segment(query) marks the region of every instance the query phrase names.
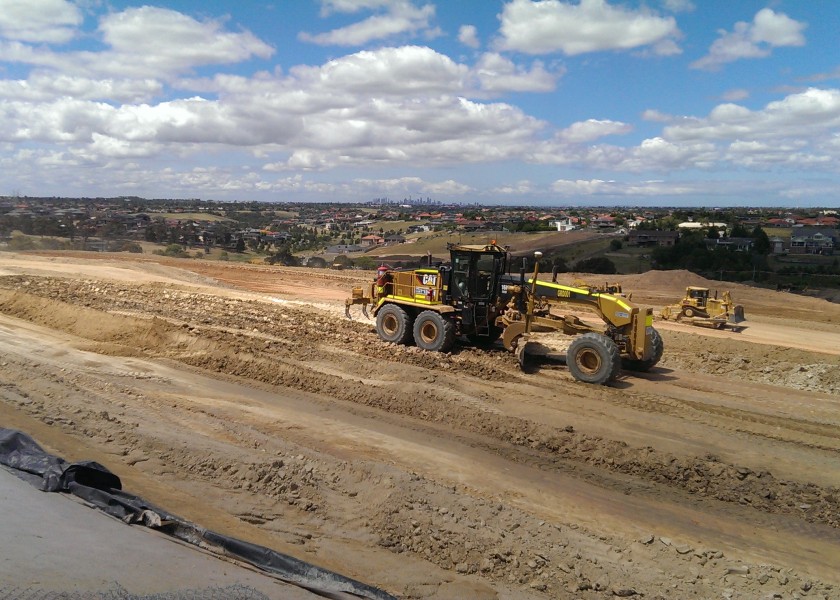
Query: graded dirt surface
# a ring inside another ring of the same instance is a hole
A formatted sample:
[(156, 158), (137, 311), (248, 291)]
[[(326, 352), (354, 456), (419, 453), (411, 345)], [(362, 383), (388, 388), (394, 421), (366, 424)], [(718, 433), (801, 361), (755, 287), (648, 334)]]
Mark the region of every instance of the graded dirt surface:
[[(460, 344), (452, 353), (435, 354), (379, 341), (371, 321), (343, 319), (343, 298), (371, 273), (286, 268), (131, 255), (0, 253), (0, 424), (30, 432), (45, 448), (71, 460), (94, 459), (118, 473), (126, 489), (204, 526), (293, 555), (406, 598), (563, 598), (839, 598), (840, 582), (840, 306), (823, 300), (732, 284), (722, 287), (686, 272), (656, 272), (616, 278), (637, 304), (659, 308), (680, 298), (686, 285), (721, 287), (745, 306), (748, 327), (740, 334), (656, 321), (666, 347), (662, 361), (647, 374), (627, 373), (609, 387), (576, 383), (562, 364), (544, 361), (521, 373), (515, 357), (499, 348), (484, 351)], [(602, 277), (567, 274), (566, 281)]]

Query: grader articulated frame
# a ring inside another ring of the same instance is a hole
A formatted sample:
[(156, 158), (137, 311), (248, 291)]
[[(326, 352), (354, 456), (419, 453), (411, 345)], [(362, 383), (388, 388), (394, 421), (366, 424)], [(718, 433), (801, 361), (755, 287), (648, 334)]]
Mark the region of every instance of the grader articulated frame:
[[(662, 339), (653, 326), (653, 310), (636, 307), (625, 297), (540, 280), (538, 268), (541, 253), (537, 252), (533, 276), (527, 278), (523, 266), (518, 275), (507, 272), (510, 259), (508, 250), (493, 243), (486, 245), (449, 245), (450, 263), (405, 270), (380, 267), (375, 280), (366, 288), (355, 288), (346, 302), (347, 315), (353, 305), (361, 305), (366, 316), (368, 306), (376, 320), (377, 334), (385, 341), (403, 344), (414, 342), (418, 347), (432, 351), (449, 351), (459, 336), (478, 346), (489, 345), (501, 338), (505, 349), (516, 353), (521, 365), (525, 362), (529, 344), (542, 332), (561, 332), (574, 338), (566, 352), (566, 362), (573, 376), (582, 382), (602, 384), (615, 380), (622, 368), (645, 371), (657, 364), (663, 353)], [(570, 308), (580, 308), (598, 316), (603, 325), (592, 325), (571, 314), (558, 314)]]

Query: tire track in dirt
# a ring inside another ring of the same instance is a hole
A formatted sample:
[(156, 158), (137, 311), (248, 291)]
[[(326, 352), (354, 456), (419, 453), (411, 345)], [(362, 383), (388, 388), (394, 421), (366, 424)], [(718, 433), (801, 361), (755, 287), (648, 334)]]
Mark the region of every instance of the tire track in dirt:
[[(1, 280), (0, 286), (18, 289), (2, 295), (2, 310), (88, 338), (86, 347), (116, 355), (133, 355), (168, 361), (224, 381), (239, 381), (255, 388), (294, 390), (334, 399), (330, 402), (414, 428), (420, 436), (443, 441), (453, 436), (460, 442), (536, 472), (569, 475), (605, 489), (629, 492), (636, 503), (667, 501), (675, 507), (702, 507), (701, 512), (749, 523), (762, 530), (799, 531), (811, 539), (836, 542), (836, 489), (827, 486), (781, 481), (768, 472), (758, 472), (707, 457), (674, 456), (653, 448), (633, 448), (620, 441), (505, 414), (499, 397), (526, 380), (509, 355), (460, 350), (450, 355), (434, 355), (378, 342), (369, 324), (347, 323), (309, 311), (228, 298), (221, 300), (170, 285), (136, 286), (28, 278), (25, 286), (21, 280)], [(73, 406), (62, 402), (61, 389), (74, 386), (95, 398), (91, 414), (81, 413), (90, 436), (111, 436), (116, 450), (134, 444), (143, 466), (167, 461), (210, 486), (223, 478), (225, 490), (245, 489), (257, 498), (290, 498), (291, 482), (297, 484), (301, 514), (329, 516), (331, 497), (351, 491), (346, 478), (319, 486), (316, 478), (278, 476), (279, 465), (248, 452), (248, 443), (264, 448), (285, 436), (296, 438), (296, 431), (249, 415), (248, 399), (178, 409), (175, 396), (142, 394), (151, 416), (169, 423), (172, 433), (158, 442), (146, 436), (136, 420), (110, 410), (96, 412), (98, 404), (139, 400), (130, 385), (113, 387), (115, 377), (131, 381), (118, 371), (102, 371), (105, 381), (96, 381), (97, 364), (90, 364), (90, 372), (55, 377), (54, 398), (36, 400), (60, 417)], [(358, 487), (357, 517), (367, 512), (380, 545), (400, 555), (419, 555), (453, 572), (474, 573), (498, 583), (512, 574), (520, 585), (533, 582), (533, 572), (541, 571), (565, 585), (576, 585), (576, 597), (600, 598), (613, 587), (601, 580), (592, 560), (576, 559), (563, 552), (573, 535), (565, 532), (540, 533), (540, 525), (500, 504), (461, 503), (467, 498), (453, 496), (450, 504), (429, 503), (433, 483), (416, 477), (374, 473), (365, 483), (386, 504), (377, 504)], [(618, 397), (641, 386), (631, 380), (629, 389), (593, 389), (579, 384), (568, 388), (581, 402), (590, 397), (614, 406)], [(238, 512), (245, 520), (270, 524), (282, 518), (276, 510), (256, 505)], [(284, 455), (285, 474), (311, 474), (305, 462)], [(190, 428), (202, 433), (190, 450), (171, 443)], [(711, 427), (724, 430), (738, 418), (710, 414)], [(70, 315), (96, 320), (96, 328), (82, 331)], [(546, 560), (516, 552), (519, 544), (545, 554)], [(465, 533), (471, 527), (492, 534), (486, 542)], [(712, 561), (717, 552), (701, 551), (691, 560)], [(595, 537), (578, 540), (577, 548), (592, 547)], [(666, 576), (645, 595), (670, 584)], [(464, 542), (478, 543), (482, 551), (475, 555)], [(558, 587), (531, 588), (557, 596)], [(661, 386), (666, 398), (677, 393), (675, 387)], [(143, 385), (165, 387), (162, 381), (143, 380)], [(466, 530), (452, 517), (463, 513)], [(52, 376), (33, 374), (32, 384)], [(563, 563), (565, 568), (553, 572), (549, 566)], [(351, 469), (347, 477), (366, 477)], [(314, 470), (325, 468), (316, 460)], [(14, 368), (26, 372), (22, 362)]]
[[(235, 377), (307, 392), (315, 391), (342, 401), (359, 404), (431, 422), (444, 423), (520, 447), (539, 448), (549, 457), (559, 457), (687, 490), (691, 493), (730, 502), (741, 502), (746, 497), (755, 510), (770, 513), (800, 514), (794, 506), (807, 503), (813, 492), (808, 485), (776, 481), (772, 475), (702, 459), (681, 459), (662, 454), (652, 449), (632, 449), (622, 443), (568, 431), (561, 432), (533, 422), (491, 414), (463, 405), (454, 407), (445, 396), (429, 390), (424, 394), (405, 394), (404, 382), (378, 389), (348, 387), (345, 382), (310, 369), (299, 361), (318, 353), (310, 347), (302, 348), (292, 364), (274, 356), (265, 357), (266, 340), (258, 336), (216, 331), (210, 338), (193, 336), (204, 347), (211, 339), (214, 346), (196, 351), (182, 332), (184, 328), (159, 317), (153, 322), (143, 321), (138, 324), (146, 353), (176, 360), (183, 364)], [(818, 490), (821, 501), (803, 516), (806, 520), (840, 526), (840, 501), (835, 490)], [(31, 279), (26, 287), (29, 292), (40, 290), (48, 297), (60, 295), (60, 282), (52, 280), (37, 282)], [(267, 308), (256, 303), (225, 303), (246, 309), (236, 315), (240, 319), (253, 311), (265, 322)], [(105, 286), (100, 288), (103, 304), (113, 304), (112, 299), (120, 293)], [(206, 305), (191, 306), (193, 318), (208, 319)], [(115, 337), (129, 342), (136, 334), (117, 330)], [(171, 292), (165, 299), (183, 308), (179, 294)], [(384, 353), (393, 354), (393, 347), (377, 341), (373, 346), (383, 347)], [(420, 357), (440, 362), (443, 357), (421, 352)], [(295, 328), (304, 327), (318, 317), (310, 315)], [(153, 306), (161, 312), (160, 297), (155, 296)], [(92, 305), (90, 296), (81, 296), (82, 304)], [(295, 337), (287, 327), (285, 335)]]
[[(781, 417), (735, 408), (671, 396), (655, 396), (641, 391), (625, 390), (620, 398), (612, 397), (608, 400), (614, 405), (663, 414), (729, 431), (762, 437), (785, 443), (828, 452), (840, 452), (840, 426), (789, 417)], [(811, 439), (815, 437), (821, 439), (822, 443)]]

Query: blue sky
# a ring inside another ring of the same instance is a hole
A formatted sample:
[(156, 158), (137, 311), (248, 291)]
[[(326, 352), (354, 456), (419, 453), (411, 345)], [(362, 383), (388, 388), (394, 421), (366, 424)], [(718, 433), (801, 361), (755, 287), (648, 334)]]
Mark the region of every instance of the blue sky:
[(835, 0), (541, 0), (473, 1), (377, 0), (172, 1), (149, 4), (120, 0), (0, 0), (0, 196), (134, 196), (228, 200), (344, 202), (428, 197), (441, 202), (532, 205), (687, 206), (840, 206), (840, 6)]

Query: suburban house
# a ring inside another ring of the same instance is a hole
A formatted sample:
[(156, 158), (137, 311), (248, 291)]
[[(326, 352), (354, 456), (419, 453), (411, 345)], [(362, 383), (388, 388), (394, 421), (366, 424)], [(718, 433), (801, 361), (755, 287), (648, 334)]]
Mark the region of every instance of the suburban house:
[(599, 229), (607, 229), (615, 227), (615, 218), (610, 215), (600, 215), (591, 219), (590, 224), (591, 227)]
[(479, 230), (488, 229), (488, 223), (484, 221), (476, 220), (461, 219), (457, 219), (456, 224), (457, 228), (464, 231), (475, 231)]
[(556, 227), (557, 232), (561, 232), (572, 231), (578, 227), (573, 223), (571, 218), (567, 217), (563, 217), (555, 220), (549, 221), (549, 226)]
[(725, 231), (728, 226), (726, 223), (720, 222), (704, 222), (686, 221), (678, 224), (678, 229), (707, 229), (714, 228), (720, 231)]
[(344, 254), (349, 253), (360, 252), (365, 249), (363, 246), (356, 244), (339, 244), (327, 247), (325, 252), (329, 254)]
[(769, 238), (772, 254), (785, 254), (785, 247), (784, 240), (777, 236)]
[(370, 235), (363, 236), (360, 241), (362, 246), (369, 247), (384, 244), (385, 242), (385, 238), (381, 236), (374, 234), (368, 234)]
[(836, 230), (808, 228), (795, 228), (792, 233), (790, 243), (790, 254), (814, 254), (829, 255), (833, 254), (835, 245), (840, 239), (840, 231)]
[(640, 230), (636, 229), (631, 231), (628, 235), (628, 243), (631, 245), (649, 247), (659, 246), (668, 247), (673, 246), (679, 238), (679, 232), (675, 231), (649, 230)]
[(784, 228), (791, 227), (795, 224), (795, 220), (792, 218), (769, 218), (764, 224), (765, 226), (772, 227)]
[(754, 241), (752, 238), (746, 237), (726, 237), (728, 238), (707, 239), (705, 241), (707, 249), (721, 248), (725, 248), (736, 251), (748, 251), (752, 248)]

